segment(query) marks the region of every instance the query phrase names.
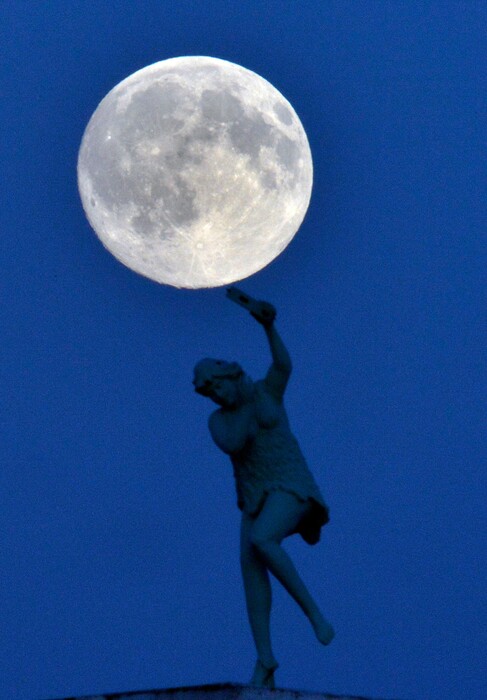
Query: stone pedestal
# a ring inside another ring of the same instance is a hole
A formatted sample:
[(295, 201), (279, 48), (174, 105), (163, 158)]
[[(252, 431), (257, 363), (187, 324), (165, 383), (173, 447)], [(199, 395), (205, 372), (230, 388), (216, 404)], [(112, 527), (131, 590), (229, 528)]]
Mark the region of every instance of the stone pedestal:
[(357, 696), (341, 695), (285, 689), (272, 689), (254, 688), (250, 686), (228, 683), (209, 685), (152, 690), (111, 693), (75, 697), (71, 696), (60, 700), (367, 700), (366, 698)]

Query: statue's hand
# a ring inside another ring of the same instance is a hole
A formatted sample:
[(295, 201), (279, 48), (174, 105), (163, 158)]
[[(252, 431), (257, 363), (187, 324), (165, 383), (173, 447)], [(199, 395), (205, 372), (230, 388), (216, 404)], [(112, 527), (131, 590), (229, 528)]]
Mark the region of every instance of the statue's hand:
[(276, 311), (275, 307), (271, 304), (267, 302), (263, 301), (254, 301), (250, 310), (251, 315), (262, 325), (266, 328), (272, 326), (276, 316)]
[(227, 289), (227, 297), (236, 303), (246, 308), (257, 321), (266, 328), (270, 328), (276, 316), (276, 310), (274, 306), (268, 302), (255, 300), (247, 294), (235, 287), (231, 287)]

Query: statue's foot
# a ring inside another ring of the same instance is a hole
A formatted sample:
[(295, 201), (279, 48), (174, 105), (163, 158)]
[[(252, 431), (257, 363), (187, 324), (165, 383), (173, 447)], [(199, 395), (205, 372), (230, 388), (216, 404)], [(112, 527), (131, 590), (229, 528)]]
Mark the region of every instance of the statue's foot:
[(317, 638), (323, 645), (327, 645), (331, 643), (335, 635), (334, 629), (330, 623), (324, 618), (321, 616), (316, 622), (312, 622), (314, 631)]
[(249, 684), (254, 687), (275, 688), (274, 672), (278, 666), (278, 662), (273, 662), (272, 665), (266, 666), (259, 660), (257, 660), (253, 675)]

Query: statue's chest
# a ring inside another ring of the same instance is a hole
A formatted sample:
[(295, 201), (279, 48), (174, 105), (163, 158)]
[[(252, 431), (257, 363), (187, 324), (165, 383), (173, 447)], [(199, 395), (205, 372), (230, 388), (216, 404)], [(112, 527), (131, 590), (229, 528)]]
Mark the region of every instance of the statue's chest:
[(222, 412), (219, 417), (222, 428), (229, 437), (233, 438), (241, 435), (245, 433), (247, 439), (253, 439), (262, 430), (269, 430), (276, 427), (285, 417), (283, 408), (270, 396), (265, 392), (261, 390), (256, 392), (253, 401), (242, 406), (238, 410), (234, 411)]

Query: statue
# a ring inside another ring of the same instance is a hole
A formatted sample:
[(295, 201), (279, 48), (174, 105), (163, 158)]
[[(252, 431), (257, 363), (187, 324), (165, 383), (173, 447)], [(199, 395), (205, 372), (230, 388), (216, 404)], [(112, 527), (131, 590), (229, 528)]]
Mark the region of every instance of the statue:
[(276, 310), (270, 303), (255, 300), (234, 287), (226, 292), (232, 300), (245, 307), (264, 328), (272, 356), (272, 363), (264, 379), (254, 382), (247, 376), (238, 363), (205, 358), (195, 366), (193, 383), (196, 391), (220, 406), (209, 417), (210, 433), (217, 446), (231, 458), (236, 482), (238, 508), (242, 511), (240, 557), (248, 615), (258, 657), (250, 684), (256, 687), (275, 688), (274, 673), (278, 665), (272, 650), (270, 635), (271, 590), (268, 572), (272, 573), (301, 608), (309, 620), (318, 640), (325, 646), (332, 641), (335, 631), (323, 616), (281, 544), (284, 538), (297, 532), (310, 545), (319, 542), (321, 527), (329, 521), (328, 509), (290, 429), (282, 398), (292, 369), (290, 357), (274, 325)]

